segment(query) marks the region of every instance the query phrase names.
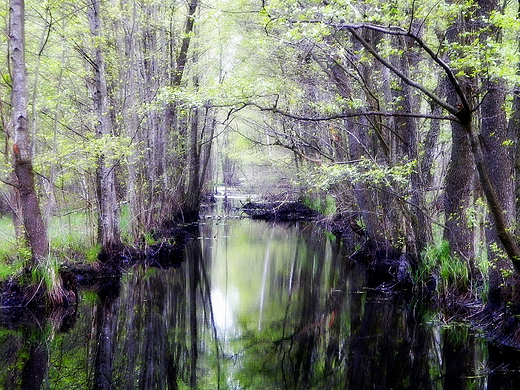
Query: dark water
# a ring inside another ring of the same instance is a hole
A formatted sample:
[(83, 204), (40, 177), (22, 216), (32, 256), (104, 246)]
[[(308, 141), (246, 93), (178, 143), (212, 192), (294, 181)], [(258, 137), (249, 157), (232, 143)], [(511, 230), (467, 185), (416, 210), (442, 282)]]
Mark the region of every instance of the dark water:
[(0, 330), (0, 388), (50, 389), (358, 389), (519, 389), (519, 353), (490, 347), (482, 338), (475, 337), (464, 324), (445, 324), (441, 316), (416, 300), (367, 288), (371, 283), (363, 269), (349, 259), (343, 248), (312, 225), (283, 226), (242, 219), (207, 219), (200, 227), (200, 238), (186, 248), (186, 258), (180, 269), (134, 268), (104, 291), (83, 291), (77, 314), (67, 318), (62, 312), (43, 320), (25, 312), (29, 325), (11, 325)]

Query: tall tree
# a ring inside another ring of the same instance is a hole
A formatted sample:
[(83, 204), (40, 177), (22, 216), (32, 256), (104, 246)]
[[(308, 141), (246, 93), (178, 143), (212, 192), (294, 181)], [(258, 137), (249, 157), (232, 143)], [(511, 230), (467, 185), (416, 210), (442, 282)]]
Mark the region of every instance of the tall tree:
[(12, 90), (11, 103), (12, 107), (13, 145), (14, 169), (17, 180), (16, 187), (20, 195), (21, 206), (25, 231), (32, 253), (35, 263), (42, 263), (49, 254), (49, 246), (46, 229), (39, 206), (34, 177), (32, 145), (27, 108), (27, 76), (25, 58), (25, 40), (24, 25), (25, 21), (24, 0), (11, 0), (10, 5), (10, 23), (9, 34), (12, 77)]
[[(490, 173), (490, 179), (495, 189), (507, 223), (511, 227), (515, 226), (515, 194), (513, 182), (512, 147), (510, 145), (510, 136), (504, 107), (506, 103), (506, 84), (503, 78), (484, 73), (481, 78), (480, 83), (486, 90), (480, 106), (480, 120), (481, 132), (480, 136), (486, 164)], [(503, 249), (492, 219), (486, 231), (488, 246), (488, 258), (493, 265), (489, 271), (490, 290), (489, 294), (490, 302), (494, 304), (505, 304), (510, 297), (510, 290), (514, 281), (511, 277), (513, 273), (512, 266), (503, 255)], [(502, 29), (490, 23), (489, 20), (492, 14), (501, 11), (497, 0), (478, 0), (478, 14), (479, 39), (486, 44), (493, 45), (502, 42)], [(484, 63), (488, 60), (484, 59)]]
[[(103, 250), (108, 253), (120, 246), (119, 211), (118, 200), (116, 190), (115, 165), (103, 150), (98, 157), (96, 175), (96, 186), (98, 202), (98, 241), (102, 246)], [(93, 100), (95, 117), (95, 133), (98, 138), (109, 137), (113, 136), (111, 119), (109, 109), (105, 64), (102, 51), (102, 30), (100, 12), (100, 4), (98, 0), (87, 0), (90, 31), (93, 38), (93, 47), (91, 63), (93, 74), (93, 79), (90, 85)]]
[[(475, 224), (470, 224), (468, 220), (470, 216), (468, 210), (472, 209), (475, 200), (476, 178), (470, 140), (466, 131), (458, 121), (451, 121), (451, 135), (452, 139), (451, 156), (445, 179), (445, 189), (444, 204), (446, 227), (444, 231), (444, 237), (450, 244), (450, 249), (453, 254), (465, 260), (470, 268), (474, 270), (475, 246)], [(449, 44), (456, 45), (469, 44), (463, 40), (472, 30), (471, 18), (467, 11), (457, 18), (446, 34)], [(446, 91), (446, 101), (453, 106), (461, 105), (461, 99), (457, 94), (456, 85), (448, 79)], [(472, 89), (473, 82), (469, 76), (464, 76), (459, 79), (465, 97), (473, 96), (477, 92)]]

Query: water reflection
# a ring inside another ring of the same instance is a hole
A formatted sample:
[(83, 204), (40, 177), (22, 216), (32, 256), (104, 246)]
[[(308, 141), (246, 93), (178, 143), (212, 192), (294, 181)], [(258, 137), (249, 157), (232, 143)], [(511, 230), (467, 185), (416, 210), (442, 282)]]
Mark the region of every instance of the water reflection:
[(180, 268), (134, 268), (101, 290), (83, 292), (75, 323), (70, 327), (62, 314), (39, 316), (26, 313), (13, 316), (4, 312), (0, 318), (6, 326), (0, 332), (0, 388), (105, 389), (506, 389), (517, 388), (520, 355), (513, 351), (489, 346), (482, 338), (475, 337), (464, 324), (441, 326), (440, 317), (412, 297), (374, 291), (366, 287), (371, 285), (363, 268), (348, 259), (344, 248), (311, 225), (282, 226), (247, 220), (208, 220), (200, 228), (200, 239), (193, 241), (186, 250), (186, 259)]

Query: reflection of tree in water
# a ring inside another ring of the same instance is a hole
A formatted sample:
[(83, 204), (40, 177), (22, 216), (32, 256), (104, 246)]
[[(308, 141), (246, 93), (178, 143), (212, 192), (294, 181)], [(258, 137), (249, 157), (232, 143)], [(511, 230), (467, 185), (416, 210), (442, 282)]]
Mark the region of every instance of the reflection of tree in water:
[(23, 366), (21, 377), (22, 377), (21, 386), (22, 389), (32, 390), (36, 390), (40, 389), (46, 376), (48, 368), (48, 345), (44, 336), (43, 332), (37, 332), (30, 337), (28, 341), (26, 341), (27, 360)]
[(96, 290), (83, 292), (78, 319), (75, 325), (62, 316), (55, 315), (39, 318), (28, 325), (8, 324), (13, 330), (0, 330), (0, 389), (38, 389), (42, 387), (56, 389), (173, 389), (205, 386), (217, 390), (220, 371), (219, 354), (215, 342), (215, 335), (209, 298), (210, 286), (207, 279), (200, 241), (194, 240), (186, 249), (186, 258), (182, 267), (177, 269), (137, 268), (119, 278), (107, 278), (111, 283), (100, 283)]
[(93, 389), (110, 389), (114, 387), (113, 380), (112, 366), (114, 357), (114, 351), (116, 339), (116, 334), (117, 316), (116, 312), (120, 287), (120, 281), (118, 276), (116, 279), (106, 282), (98, 292), (99, 300), (99, 304), (94, 307), (92, 327), (92, 332), (94, 343), (95, 356), (94, 357), (94, 380)]
[[(199, 240), (194, 240), (186, 249), (186, 259), (182, 268), (172, 269), (140, 268), (126, 276), (119, 296), (100, 296), (100, 302), (95, 308), (94, 325), (93, 334), (97, 335), (93, 341), (98, 346), (94, 368), (95, 388), (102, 389), (118, 388), (127, 389), (178, 389), (181, 382), (193, 388), (197, 387), (199, 368), (199, 351), (201, 347), (200, 335), (202, 328), (210, 322), (209, 305), (209, 285), (205, 280), (204, 264)], [(201, 317), (208, 321), (201, 321)]]
[[(13, 330), (0, 329), (0, 389), (20, 389), (35, 390), (49, 387), (48, 378), (50, 347), (56, 335), (67, 331), (75, 324), (76, 316), (75, 307), (55, 308), (50, 312), (43, 311), (36, 313), (24, 308), (18, 308), (9, 311), (8, 316), (1, 315), (2, 326), (9, 326)], [(16, 323), (11, 322), (14, 319)]]
[(295, 257), (300, 259), (299, 277), (300, 285), (306, 286), (296, 298), (300, 301), (294, 304), (299, 306), (300, 317), (294, 333), (289, 338), (290, 342), (287, 350), (283, 352), (283, 358), (282, 363), (286, 366), (290, 376), (284, 375), (284, 381), (293, 382), (295, 387), (306, 388), (311, 378), (312, 364), (317, 352), (318, 343), (321, 333), (326, 331), (326, 314), (323, 310), (320, 300), (320, 294), (323, 265), (325, 258), (325, 240), (320, 236), (317, 240), (311, 233), (300, 236), (305, 240), (307, 245), (303, 246), (305, 252), (298, 256), (298, 251)]
[(367, 278), (365, 272), (340, 254), (334, 245), (330, 269), (324, 263), (326, 247), (322, 238), (310, 232), (301, 236), (306, 242), (295, 256), (300, 263), (297, 277), (304, 288), (293, 291), (287, 309), (282, 336), (274, 343), (280, 360), (279, 372), (283, 380), (283, 385), (277, 388), (294, 389), (319, 388), (344, 389), (373, 389), (408, 388), (412, 389), (469, 388), (483, 382), (471, 377), (475, 372), (475, 346), (468, 337), (461, 339), (470, 344), (457, 344), (446, 330), (437, 341), (431, 327), (427, 325), (420, 305), (410, 301), (410, 296), (366, 290)]
[(246, 389), (441, 389), (456, 388), (503, 389), (516, 388), (516, 376), (511, 373), (520, 363), (503, 350), (490, 348), (488, 356), (481, 356), (483, 350), (464, 327), (435, 327), (428, 324), (428, 313), (408, 297), (365, 289), (368, 283), (365, 271), (340, 253), (340, 246), (332, 245), (308, 226), (299, 232), (292, 260), (278, 264), (273, 257), (269, 271), (270, 284), (266, 283), (265, 312), (261, 332), (243, 330), (238, 340), (229, 340), (225, 356), (219, 353), (209, 294), (211, 290), (205, 267), (211, 251), (210, 245), (204, 245), (204, 254), (199, 240), (194, 240), (186, 250), (186, 260), (180, 269), (137, 268), (90, 294), (91, 304), (82, 304), (76, 326), (68, 333), (61, 332), (70, 328), (69, 322), (59, 313), (28, 325), (8, 325), (12, 330), (0, 331), (0, 387), (5, 389), (46, 387), (54, 389), (159, 389), (239, 387)]

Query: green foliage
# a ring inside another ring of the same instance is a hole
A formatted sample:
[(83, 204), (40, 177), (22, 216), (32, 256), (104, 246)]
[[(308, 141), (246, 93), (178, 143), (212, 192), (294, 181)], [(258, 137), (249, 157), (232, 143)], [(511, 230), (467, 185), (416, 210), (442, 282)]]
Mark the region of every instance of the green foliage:
[(416, 165), (416, 161), (403, 161), (392, 166), (381, 164), (363, 156), (360, 161), (355, 164), (338, 164), (324, 165), (314, 168), (311, 172), (305, 171), (300, 175), (305, 181), (307, 185), (320, 191), (328, 191), (338, 184), (347, 182), (351, 184), (360, 183), (368, 184), (372, 186), (391, 189), (397, 193), (398, 192), (406, 189), (409, 181), (409, 177), (414, 170)]
[(51, 243), (51, 252), (57, 257), (71, 261), (84, 261), (91, 262), (95, 261), (100, 248), (94, 241), (95, 227), (91, 222), (96, 216), (86, 211), (79, 210), (67, 213), (63, 216), (55, 216), (50, 218), (48, 226)]
[(6, 279), (11, 276), (19, 274), (28, 263), (31, 258), (31, 252), (27, 245), (24, 241), (16, 242), (14, 235), (14, 230), (11, 219), (6, 217), (0, 218), (0, 280)]
[(99, 244), (95, 244), (97, 245), (89, 246), (86, 250), (86, 258), (88, 263), (93, 263), (97, 261), (99, 253), (101, 252), (101, 245)]
[(154, 236), (153, 232), (146, 232), (143, 237), (145, 244), (149, 246), (152, 245), (153, 245), (157, 242)]
[(314, 197), (311, 195), (303, 198), (303, 203), (311, 209), (316, 211), (324, 215), (333, 215), (337, 211), (336, 202), (335, 198), (330, 195), (326, 195), (324, 199), (320, 197)]
[(19, 274), (25, 266), (26, 262), (24, 259), (16, 258), (14, 261), (10, 262), (3, 262), (5, 261), (0, 262), (0, 280), (2, 280), (6, 279), (11, 276), (17, 274)]
[[(32, 282), (37, 283), (43, 278), (50, 277), (44, 282), (52, 286), (57, 275), (56, 269), (59, 263), (66, 261), (85, 261), (90, 263), (95, 262), (101, 249), (100, 245), (92, 243), (95, 226), (89, 226), (88, 222), (91, 218), (84, 212), (79, 211), (69, 214), (65, 217), (56, 216), (51, 218), (49, 222), (49, 229), (51, 240), (51, 256), (46, 264), (41, 266), (35, 272)], [(11, 218), (0, 218), (0, 279), (4, 279), (17, 274), (28, 264), (32, 257), (30, 249), (24, 241), (16, 243)]]
[(237, 346), (241, 346), (247, 340), (247, 353), (243, 359), (242, 368), (236, 375), (236, 379), (244, 388), (259, 389), (263, 388), (268, 389), (282, 389), (283, 378), (283, 374), (280, 370), (277, 351), (273, 341), (281, 338), (273, 328), (254, 335), (250, 334), (244, 335), (242, 339), (236, 342)]
[(83, 290), (81, 294), (81, 299), (90, 304), (99, 304), (100, 301), (99, 296), (95, 291), (89, 290)]
[(467, 263), (457, 257), (452, 256), (450, 250), (449, 242), (442, 240), (439, 244), (428, 247), (422, 255), (421, 262), (414, 276), (415, 283), (426, 283), (430, 278), (434, 278), (437, 282), (437, 292), (442, 295), (446, 294), (452, 291), (465, 291), (469, 286), (469, 269)]
[(53, 291), (54, 289), (59, 287), (59, 262), (57, 258), (53, 256), (48, 256), (45, 261), (35, 267), (31, 268), (31, 277), (30, 282), (33, 284), (44, 284), (47, 291)]

